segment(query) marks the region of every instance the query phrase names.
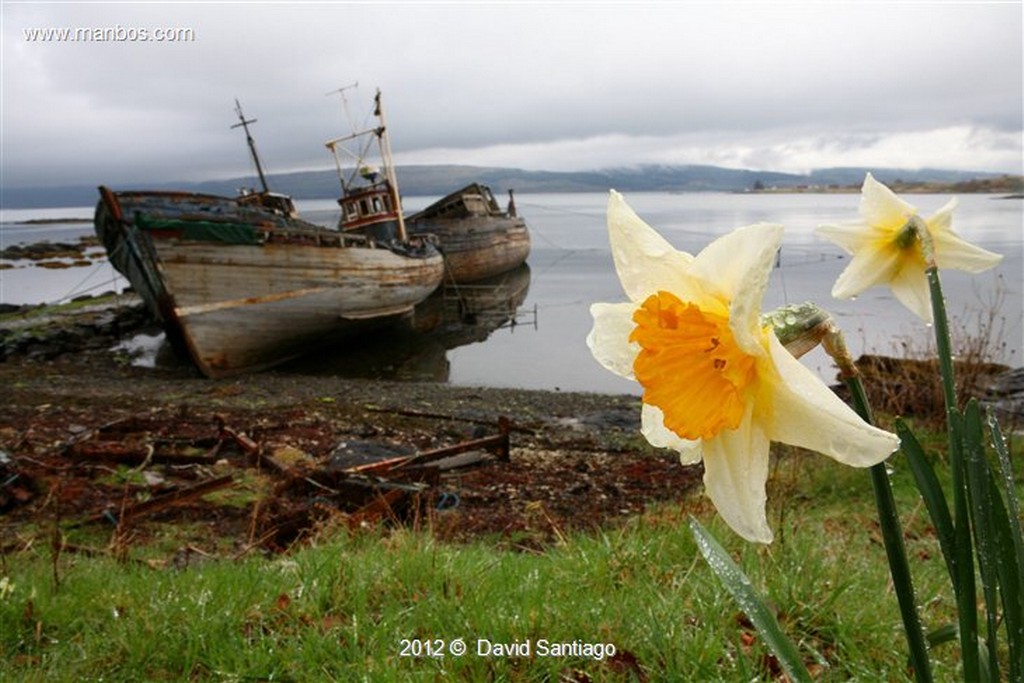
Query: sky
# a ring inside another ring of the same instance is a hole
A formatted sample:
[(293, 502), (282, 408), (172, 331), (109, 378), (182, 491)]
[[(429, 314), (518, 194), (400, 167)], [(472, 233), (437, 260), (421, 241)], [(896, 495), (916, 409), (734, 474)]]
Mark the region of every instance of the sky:
[[(244, 133), (236, 128), (235, 97), (242, 103), (268, 173), (334, 168), (323, 142), (351, 131), (337, 88), (359, 83), (345, 92), (353, 113), (364, 122), (376, 89), (381, 89), (396, 164), (461, 164), (569, 171), (655, 164), (710, 164), (744, 169), (798, 172), (837, 166), (933, 168), (1022, 173), (1022, 118), (1022, 2), (557, 2), (263, 2), (259, 3), (23, 2), (0, 0), (3, 39), (0, 87), (0, 185), (8, 187), (195, 181), (251, 174)], [(99, 29), (117, 40), (46, 40), (36, 29)], [(155, 40), (161, 29), (184, 29), (183, 40)]]

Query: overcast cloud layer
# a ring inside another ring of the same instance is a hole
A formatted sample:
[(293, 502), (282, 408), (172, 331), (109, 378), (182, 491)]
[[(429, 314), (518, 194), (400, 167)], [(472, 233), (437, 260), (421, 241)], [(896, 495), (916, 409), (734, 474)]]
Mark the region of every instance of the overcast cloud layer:
[[(365, 113), (376, 87), (383, 91), (397, 163), (453, 163), (549, 170), (583, 170), (650, 163), (699, 164), (800, 172), (828, 166), (930, 167), (1022, 173), (1022, 3), (1001, 3), (533, 3), (101, 4), (2, 3), (2, 181), (7, 186), (196, 180), (245, 174), (250, 170), (242, 132), (233, 129), (235, 96), (258, 122), (253, 130), (269, 172), (330, 168), (324, 140), (349, 132), (338, 98), (325, 93), (358, 80), (353, 102)], [(129, 31), (182, 28), (194, 31), (192, 42), (47, 42), (29, 39), (32, 29), (80, 27)]]

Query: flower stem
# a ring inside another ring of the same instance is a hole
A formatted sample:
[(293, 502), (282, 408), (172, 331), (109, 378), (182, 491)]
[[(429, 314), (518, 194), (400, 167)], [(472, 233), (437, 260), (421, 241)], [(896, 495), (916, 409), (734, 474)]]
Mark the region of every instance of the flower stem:
[(926, 272), (931, 298), (936, 346), (947, 418), (947, 427), (953, 496), (955, 566), (954, 589), (956, 597), (962, 662), (965, 680), (971, 681), (980, 679), (980, 660), (978, 648), (978, 624), (972, 543), (969, 517), (966, 460), (964, 455), (962, 417), (957, 405), (953, 359), (948, 321), (938, 270), (932, 259)]
[[(903, 540), (903, 534), (885, 462), (870, 467), (871, 479), (885, 548), (902, 618), (916, 680), (920, 683), (933, 681), (925, 634), (920, 622), (909, 565)], [(855, 371), (843, 370), (844, 380), (851, 393), (855, 410), (868, 424), (873, 424), (873, 418), (860, 375)]]

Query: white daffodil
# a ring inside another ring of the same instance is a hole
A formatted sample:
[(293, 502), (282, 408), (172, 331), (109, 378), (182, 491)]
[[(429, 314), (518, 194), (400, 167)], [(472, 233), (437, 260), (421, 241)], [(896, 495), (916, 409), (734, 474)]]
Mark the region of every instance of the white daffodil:
[(895, 436), (866, 424), (810, 371), (789, 354), (760, 316), (760, 307), (782, 234), (781, 225), (759, 224), (741, 228), (712, 242), (695, 257), (676, 250), (632, 211), (619, 193), (611, 192), (608, 221), (613, 259), (629, 303), (596, 303), (590, 308), (595, 322), (587, 342), (596, 359), (610, 371), (638, 381), (643, 388), (642, 432), (653, 445), (677, 449), (684, 464), (705, 463), (705, 490), (726, 522), (745, 539), (767, 543), (772, 539), (765, 512), (770, 441), (778, 441), (821, 452), (845, 464), (862, 467), (879, 463), (899, 446)]
[[(832, 291), (834, 297), (844, 299), (855, 296), (875, 285), (888, 283), (897, 299), (924, 321), (932, 322), (932, 313), (926, 271), (930, 264), (942, 269), (957, 269), (976, 274), (994, 267), (1003, 257), (962, 240), (951, 228), (952, 212), (957, 204), (954, 198), (927, 219), (920, 218), (915, 207), (899, 198), (887, 187), (877, 181), (868, 173), (863, 184), (860, 206), (861, 219), (840, 224), (819, 226), (818, 232), (853, 255), (852, 260), (836, 281)], [(922, 237), (931, 241), (935, 261), (931, 264), (927, 263)]]

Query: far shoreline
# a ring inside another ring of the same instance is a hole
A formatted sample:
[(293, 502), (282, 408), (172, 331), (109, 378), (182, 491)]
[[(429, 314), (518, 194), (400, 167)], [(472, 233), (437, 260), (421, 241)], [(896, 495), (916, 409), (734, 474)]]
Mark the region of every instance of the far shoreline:
[[(43, 226), (65, 224), (87, 224), (93, 222), (93, 218), (77, 217), (69, 218), (36, 218), (20, 221), (6, 221), (0, 222), (0, 226), (16, 225), (19, 226)], [(32, 210), (30, 209), (16, 209), (19, 210)], [(59, 207), (47, 207), (50, 208), (61, 208)]]
[[(702, 194), (709, 193), (732, 194), (859, 194), (862, 184), (845, 179), (838, 182), (811, 182), (792, 184), (772, 179), (756, 180), (756, 173), (744, 187), (734, 182), (731, 187), (710, 188), (683, 182), (674, 188), (670, 179), (653, 182), (646, 187), (634, 186), (631, 192), (655, 192), (673, 194)], [(1009, 174), (993, 177), (976, 177), (965, 180), (945, 181), (918, 181), (895, 178), (885, 183), (897, 194), (981, 194), (996, 195), (995, 199), (1024, 199), (1024, 176)], [(557, 180), (546, 187), (526, 178), (504, 177), (498, 180), (486, 179), (491, 188), (515, 190), (518, 195), (581, 194), (605, 192), (617, 184), (613, 176), (602, 180), (607, 183), (600, 189), (589, 180), (586, 184), (573, 186)], [(45, 205), (36, 197), (18, 205), (0, 206), (1, 211), (40, 211), (89, 205), (89, 201), (61, 198), (58, 192), (54, 197), (55, 204)], [(1, 221), (0, 225), (40, 225), (90, 223), (92, 217), (58, 218), (43, 217), (20, 221)], [(233, 192), (203, 187), (203, 183), (183, 182), (179, 189), (232, 197)], [(293, 187), (289, 193), (295, 201), (337, 200), (335, 196), (307, 196), (313, 188), (299, 189)], [(407, 197), (443, 195), (443, 191), (432, 192), (426, 187), (419, 187), (402, 195)], [(167, 183), (161, 183), (154, 189), (167, 190)], [(76, 196), (78, 188), (64, 188)]]

